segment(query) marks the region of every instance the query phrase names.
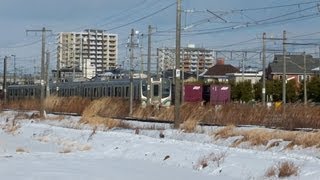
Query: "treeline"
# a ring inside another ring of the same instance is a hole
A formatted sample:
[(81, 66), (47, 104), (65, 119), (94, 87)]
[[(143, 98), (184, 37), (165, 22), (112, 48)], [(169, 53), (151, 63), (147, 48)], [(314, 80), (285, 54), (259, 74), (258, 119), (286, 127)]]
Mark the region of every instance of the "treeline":
[[(231, 97), (233, 101), (249, 102), (254, 100), (255, 101), (261, 101), (262, 97), (262, 82), (259, 82), (253, 85), (252, 85), (250, 81), (247, 81), (235, 83), (234, 81), (229, 82), (231, 89)], [(287, 102), (293, 103), (298, 102), (303, 102), (304, 93), (303, 90), (303, 83), (297, 85), (295, 80), (291, 80), (286, 83), (286, 98)], [(266, 80), (266, 95), (268, 100), (274, 102), (282, 100), (282, 80)], [(320, 102), (320, 77), (313, 77), (307, 84), (307, 97), (309, 102)]]

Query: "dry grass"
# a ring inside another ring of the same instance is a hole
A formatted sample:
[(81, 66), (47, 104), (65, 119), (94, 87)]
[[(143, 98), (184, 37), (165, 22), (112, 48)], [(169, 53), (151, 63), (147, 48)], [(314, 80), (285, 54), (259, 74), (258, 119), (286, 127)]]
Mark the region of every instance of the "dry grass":
[(230, 137), (238, 135), (235, 132), (235, 126), (233, 125), (229, 125), (219, 130), (215, 133), (214, 134), (215, 138), (218, 138), (216, 139), (220, 138), (224, 139)]
[(59, 153), (67, 154), (65, 153), (70, 153), (73, 151), (68, 147), (66, 147), (59, 151)]
[[(306, 106), (299, 104), (287, 104), (286, 112), (282, 109), (266, 108), (260, 105), (238, 104), (229, 104), (216, 108), (208, 103), (209, 104), (204, 105), (200, 103), (183, 103), (180, 108), (181, 122), (191, 123), (188, 126), (187, 131), (192, 131), (192, 125), (196, 122), (201, 123), (221, 125), (227, 125), (231, 124), (236, 125), (256, 125), (268, 127), (274, 127), (288, 130), (292, 130), (296, 128), (309, 128), (320, 129), (320, 106)], [(129, 114), (129, 101), (121, 98), (103, 98), (92, 101), (89, 99), (78, 97), (61, 97), (51, 96), (46, 99), (45, 107), (48, 112), (60, 112), (77, 113), (90, 117), (97, 115), (101, 117), (127, 117)], [(174, 106), (164, 107), (150, 106), (143, 108), (138, 101), (134, 102), (133, 113), (133, 117), (144, 119), (173, 120), (174, 118)], [(13, 101), (3, 106), (9, 108), (25, 110), (30, 110), (39, 109), (40, 103), (36, 100), (30, 100), (28, 101), (23, 100), (19, 101)]]
[[(253, 146), (258, 146), (260, 145), (267, 146), (267, 150), (275, 146), (278, 146), (280, 142), (279, 139), (290, 142), (287, 146), (287, 148), (293, 148), (296, 144), (296, 146), (300, 146), (304, 148), (311, 147), (315, 147), (320, 148), (320, 132), (310, 132), (292, 131), (276, 130), (260, 129), (242, 130), (238, 130), (233, 126), (227, 126), (213, 133), (214, 139), (224, 139), (235, 136), (239, 136), (242, 138), (237, 139), (231, 146), (235, 147), (239, 145), (244, 142), (249, 142)], [(269, 141), (274, 139), (278, 140), (273, 142), (268, 145)]]
[(24, 148), (20, 147), (18, 147), (17, 149), (16, 147), (16, 152), (19, 153), (29, 153), (29, 151)]
[(84, 144), (86, 145), (82, 145), (77, 148), (79, 151), (88, 151), (92, 149), (90, 145)]
[(51, 96), (45, 99), (45, 108), (47, 112), (62, 112), (73, 113), (82, 114), (85, 108), (90, 104), (91, 100), (87, 98), (77, 97), (79, 96), (67, 97), (63, 97)]
[(283, 161), (285, 162), (280, 162), (273, 166), (267, 169), (266, 174), (265, 172), (265, 177), (274, 177), (281, 178), (293, 176), (297, 176), (299, 171), (299, 167), (292, 162), (288, 161)]
[(194, 120), (188, 120), (186, 121), (180, 125), (181, 130), (184, 132), (190, 133), (195, 132), (196, 129), (198, 124), (198, 121)]
[(238, 134), (242, 136), (242, 138), (235, 142), (234, 142), (233, 146), (237, 146), (243, 142), (249, 142), (251, 146), (267, 145), (269, 141), (270, 140), (274, 138), (272, 133), (268, 132), (265, 130), (258, 129), (255, 129), (247, 131), (242, 131)]
[(80, 121), (82, 123), (93, 125), (95, 126), (99, 125), (103, 125), (105, 128), (110, 129), (118, 127), (123, 128), (130, 129), (134, 129), (130, 125), (119, 120), (117, 120), (113, 118), (108, 118), (111, 117), (121, 117), (126, 116), (128, 108), (127, 110), (126, 105), (127, 107), (126, 101), (120, 99), (114, 98), (104, 98), (96, 100), (95, 100), (90, 103), (88, 107), (87, 106), (83, 112), (82, 117)]
[(216, 167), (220, 167), (220, 166), (224, 161), (226, 157), (226, 152), (222, 152), (220, 153), (211, 153), (205, 156), (200, 157), (196, 164), (195, 163), (194, 169), (200, 170), (205, 168), (211, 164), (213, 163)]
[(87, 142), (91, 140), (92, 140), (94, 134), (95, 135), (96, 134), (97, 126), (95, 126), (92, 131), (92, 132), (89, 136), (87, 140)]
[(18, 130), (21, 126), (19, 123), (18, 124), (16, 119), (9, 120), (11, 119), (7, 119), (5, 124), (1, 126), (2, 130), (7, 133), (10, 134), (14, 135), (16, 134)]
[(3, 107), (8, 109), (25, 110), (35, 110), (40, 109), (40, 101), (36, 99), (33, 99), (29, 100), (16, 100), (7, 102)]
[(21, 120), (26, 119), (30, 119), (30, 117), (27, 113), (19, 111), (16, 115), (15, 113), (14, 120)]

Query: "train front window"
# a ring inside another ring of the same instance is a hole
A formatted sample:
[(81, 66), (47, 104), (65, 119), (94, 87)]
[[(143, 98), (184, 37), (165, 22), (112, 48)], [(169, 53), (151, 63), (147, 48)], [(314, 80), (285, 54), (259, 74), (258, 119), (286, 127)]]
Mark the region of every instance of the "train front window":
[(142, 84), (142, 92), (143, 96), (147, 96), (147, 84), (143, 83), (145, 84)]
[(153, 85), (153, 95), (154, 97), (158, 97), (159, 95), (159, 86), (160, 85), (157, 84)]
[(162, 97), (168, 97), (170, 94), (171, 83), (170, 85), (171, 82), (168, 80), (163, 80), (162, 89)]

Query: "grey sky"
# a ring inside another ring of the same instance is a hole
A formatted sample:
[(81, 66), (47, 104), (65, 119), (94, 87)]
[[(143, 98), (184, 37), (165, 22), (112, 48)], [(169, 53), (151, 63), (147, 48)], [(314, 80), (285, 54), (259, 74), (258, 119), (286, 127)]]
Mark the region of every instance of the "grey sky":
[[(52, 30), (54, 34), (63, 31), (80, 31), (87, 28), (96, 28), (108, 30), (119, 35), (120, 50), (118, 58), (125, 59), (125, 43), (132, 27), (143, 33), (147, 31), (147, 27), (149, 24), (156, 27), (159, 33), (155, 33), (153, 47), (169, 46), (174, 47), (175, 9), (175, 5), (151, 17), (121, 28), (113, 29), (115, 27), (126, 24), (145, 16), (153, 13), (175, 2), (177, 0), (58, 0), (0, 0), (0, 54), (1, 60), (4, 55), (16, 54), (18, 65), (26, 67), (35, 59), (36, 63), (40, 57), (40, 43), (33, 45), (22, 47), (19, 45), (25, 45), (38, 40), (40, 36), (30, 34), (26, 37), (25, 29), (40, 29), (44, 26)], [(182, 37), (182, 46), (192, 42), (198, 46), (214, 48), (221, 46), (254, 38), (261, 37), (263, 32), (267, 32), (267, 36), (281, 36), (282, 30), (288, 30), (288, 37), (297, 35), (310, 33), (319, 31), (320, 25), (318, 17), (307, 17), (303, 20), (287, 21), (267, 24), (273, 20), (263, 21), (264, 25), (255, 25), (244, 27), (246, 22), (253, 22), (279, 16), (291, 12), (308, 9), (283, 18), (282, 19), (306, 16), (312, 14), (318, 13), (316, 3), (306, 4), (271, 10), (245, 11), (242, 13), (230, 13), (230, 10), (265, 7), (307, 2), (313, 1), (311, 0), (194, 0), (183, 0), (183, 10), (192, 9), (198, 12), (192, 13), (182, 13), (182, 27), (192, 27), (187, 30), (188, 35)], [(252, 43), (245, 44), (230, 48), (239, 49), (254, 48), (260, 45), (258, 39)], [(224, 23), (221, 19), (213, 18), (213, 15), (209, 14), (206, 9), (216, 12), (221, 11), (225, 11), (230, 14), (217, 13), (229, 23)], [(54, 52), (55, 42), (55, 37), (48, 37), (48, 46), (53, 53)], [(316, 34), (307, 38), (316, 39), (320, 34)], [(52, 55), (52, 66), (55, 62), (55, 58), (54, 53)], [(31, 67), (25, 69), (25, 71), (30, 72)], [(147, 40), (143, 40), (144, 46)], [(224, 27), (235, 27), (226, 29)]]

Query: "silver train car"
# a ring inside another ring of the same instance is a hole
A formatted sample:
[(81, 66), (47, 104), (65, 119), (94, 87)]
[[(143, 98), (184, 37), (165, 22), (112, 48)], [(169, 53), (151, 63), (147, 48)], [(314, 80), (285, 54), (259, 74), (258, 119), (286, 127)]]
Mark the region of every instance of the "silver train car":
[[(50, 95), (56, 95), (60, 97), (79, 96), (92, 99), (97, 99), (103, 97), (116, 97), (128, 99), (130, 98), (130, 79), (116, 79), (118, 80), (98, 81), (68, 82), (63, 83), (51, 84), (49, 86)], [(148, 85), (146, 80), (133, 79), (133, 100), (141, 101), (142, 105), (147, 105), (147, 91), (149, 87), (151, 91), (150, 98), (150, 103), (153, 105), (170, 106), (172, 97), (171, 89), (171, 81), (166, 79), (153, 79), (152, 77), (150, 87)], [(10, 101), (14, 100), (31, 99), (40, 99), (40, 92), (41, 87), (38, 83), (34, 85), (11, 85), (7, 87), (7, 99)]]

